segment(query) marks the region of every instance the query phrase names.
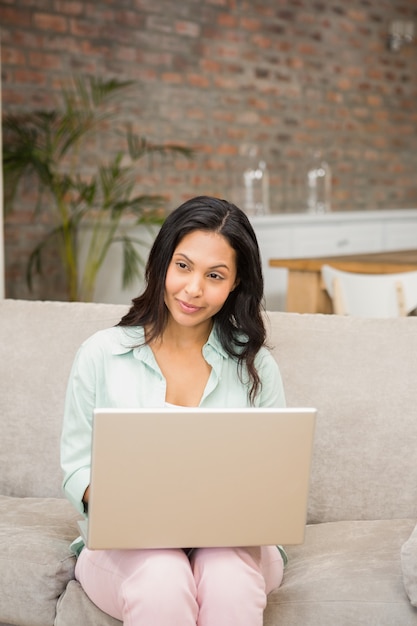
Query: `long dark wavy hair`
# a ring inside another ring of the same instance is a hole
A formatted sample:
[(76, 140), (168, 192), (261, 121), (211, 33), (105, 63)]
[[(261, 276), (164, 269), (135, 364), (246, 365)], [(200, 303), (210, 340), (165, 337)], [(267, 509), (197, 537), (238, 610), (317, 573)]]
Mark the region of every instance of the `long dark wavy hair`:
[(214, 319), (219, 338), (225, 351), (232, 357), (237, 359), (240, 373), (245, 363), (249, 375), (251, 384), (249, 396), (252, 403), (260, 388), (261, 382), (254, 364), (256, 355), (265, 342), (266, 332), (262, 316), (263, 278), (259, 249), (255, 233), (245, 213), (239, 208), (223, 199), (206, 196), (198, 196), (187, 201), (170, 213), (161, 228), (150, 251), (145, 270), (145, 288), (142, 294), (132, 300), (132, 305), (129, 311), (119, 322), (118, 326), (145, 326), (147, 331), (147, 343), (163, 335), (169, 313), (164, 300), (166, 274), (174, 252), (182, 238), (191, 232), (199, 230), (221, 234), (235, 251), (236, 259), (238, 284), (229, 295), (220, 311), (215, 314)]

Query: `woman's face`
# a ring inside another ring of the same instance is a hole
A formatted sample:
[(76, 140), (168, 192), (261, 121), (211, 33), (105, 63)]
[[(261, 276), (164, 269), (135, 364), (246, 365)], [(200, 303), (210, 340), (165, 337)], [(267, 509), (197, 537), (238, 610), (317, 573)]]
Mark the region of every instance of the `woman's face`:
[(223, 236), (213, 232), (196, 230), (190, 233), (183, 238), (175, 249), (167, 271), (165, 286), (165, 303), (172, 319), (180, 325), (192, 327), (207, 322), (221, 309), (229, 294), (237, 284), (237, 276), (236, 255), (234, 250)]

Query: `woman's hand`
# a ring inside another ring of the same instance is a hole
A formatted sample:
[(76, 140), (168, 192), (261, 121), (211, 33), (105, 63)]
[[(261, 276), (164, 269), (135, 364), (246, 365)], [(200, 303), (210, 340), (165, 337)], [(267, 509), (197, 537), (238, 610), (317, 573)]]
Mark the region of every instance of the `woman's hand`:
[(87, 514), (88, 509), (89, 493), (90, 486), (88, 486), (84, 493), (83, 498), (82, 496), (82, 501), (84, 505), (84, 510)]

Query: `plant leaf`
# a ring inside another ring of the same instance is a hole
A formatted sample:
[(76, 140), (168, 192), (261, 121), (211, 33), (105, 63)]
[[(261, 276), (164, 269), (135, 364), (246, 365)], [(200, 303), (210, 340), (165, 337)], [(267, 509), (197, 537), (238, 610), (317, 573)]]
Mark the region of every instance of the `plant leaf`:
[(121, 239), (123, 246), (123, 258), (122, 281), (123, 288), (130, 286), (136, 278), (140, 278), (141, 274), (140, 267), (144, 268), (145, 263), (144, 259), (138, 251), (134, 243), (134, 240), (127, 236), (123, 236)]

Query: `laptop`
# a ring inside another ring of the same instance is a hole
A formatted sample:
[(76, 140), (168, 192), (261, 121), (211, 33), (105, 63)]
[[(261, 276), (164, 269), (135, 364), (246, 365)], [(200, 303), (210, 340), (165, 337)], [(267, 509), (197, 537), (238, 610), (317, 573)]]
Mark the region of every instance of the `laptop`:
[(182, 408), (155, 409), (96, 409), (94, 413), (91, 478), (88, 519), (79, 524), (87, 546), (91, 549), (175, 548), (298, 544), (303, 542), (306, 522), (307, 502), (316, 412), (313, 408), (276, 409), (272, 408), (216, 409)]

